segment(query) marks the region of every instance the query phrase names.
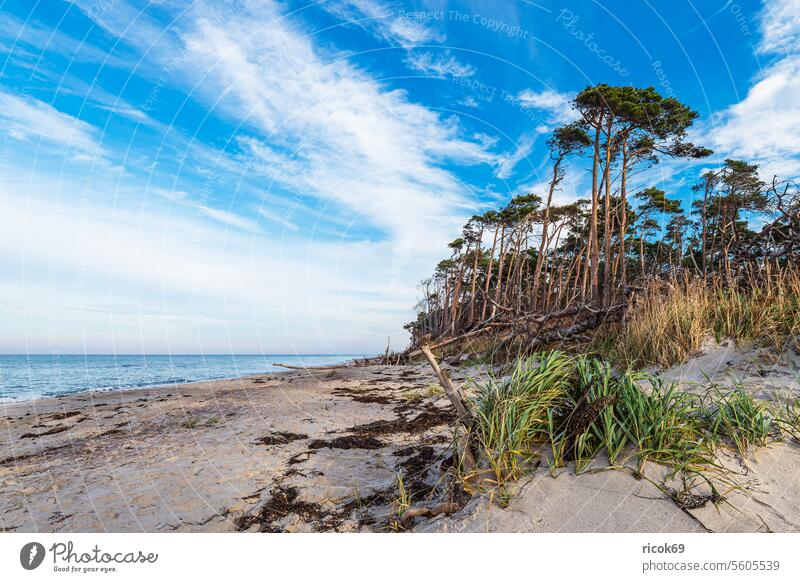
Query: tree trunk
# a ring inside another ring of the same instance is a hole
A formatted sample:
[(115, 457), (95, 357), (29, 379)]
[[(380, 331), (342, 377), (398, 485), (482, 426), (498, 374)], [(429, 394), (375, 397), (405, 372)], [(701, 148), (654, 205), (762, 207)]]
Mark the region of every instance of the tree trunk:
[[(458, 419), (466, 428), (467, 435), (475, 420), (467, 407), (466, 400), (463, 395), (452, 383), (450, 379), (447, 375), (439, 366), (427, 343), (423, 343), (420, 349), (430, 364), (447, 396), (454, 408)], [(460, 452), (466, 473), (471, 473), (476, 467), (476, 463), (467, 441), (463, 443), (463, 448)]]
[(604, 284), (603, 299), (603, 303), (606, 308), (611, 304), (611, 249), (612, 245), (611, 204), (610, 178), (611, 160), (612, 120), (609, 118), (606, 131), (606, 151), (604, 172), (605, 194), (604, 198), (605, 202), (604, 215), (604, 254), (605, 256), (603, 278)]
[[(500, 256), (498, 266), (498, 279), (495, 291), (494, 298), (495, 303), (499, 302), (503, 278), (503, 270), (505, 259), (505, 253), (504, 249), (505, 241), (505, 225), (503, 225), (503, 229), (501, 237)], [(492, 305), (491, 317), (494, 317), (496, 310), (496, 305)]]
[(598, 124), (595, 131), (592, 177), (592, 204), (590, 224), (590, 233), (589, 240), (591, 265), (590, 266), (590, 291), (591, 301), (595, 303), (599, 301), (599, 250), (597, 226), (598, 212), (598, 176), (599, 156), (600, 124)]
[(536, 310), (538, 303), (538, 295), (541, 271), (544, 255), (547, 249), (550, 208), (554, 191), (560, 181), (559, 172), (560, 165), (564, 156), (560, 156), (554, 161), (553, 174), (549, 188), (547, 200), (542, 219), (542, 228), (541, 239), (533, 276), (533, 283), (531, 295), (531, 306), (532, 310)]
[(484, 228), (482, 224), (479, 234), (476, 248), (474, 252), (475, 256), (472, 269), (472, 277), (470, 295), (470, 300), (469, 323), (470, 324), (474, 323), (477, 276), (477, 270), (479, 258), (482, 254), (482, 239)]
[(489, 265), (488, 265), (486, 278), (482, 300), (483, 301), (481, 317), (481, 321), (486, 320), (486, 311), (489, 303), (488, 296), (492, 274), (492, 270), (494, 259), (494, 254), (495, 252), (499, 229), (495, 228), (495, 231), (493, 239), (493, 243), (491, 251)]
[(620, 192), (621, 206), (619, 237), (619, 254), (621, 263), (620, 268), (620, 283), (624, 294), (627, 283), (627, 266), (625, 242), (627, 231), (627, 168), (628, 164), (627, 149), (627, 135), (622, 142), (622, 168)]
[(639, 247), (640, 265), (640, 276), (644, 277), (645, 272), (644, 249), (644, 235), (645, 237), (644, 228), (644, 222), (640, 229)]
[(702, 253), (701, 257), (702, 261), (702, 269), (704, 281), (707, 277), (707, 207), (709, 190), (711, 185), (711, 181), (710, 178), (706, 178), (706, 182), (704, 186), (704, 194), (701, 218), (701, 229), (702, 249)]

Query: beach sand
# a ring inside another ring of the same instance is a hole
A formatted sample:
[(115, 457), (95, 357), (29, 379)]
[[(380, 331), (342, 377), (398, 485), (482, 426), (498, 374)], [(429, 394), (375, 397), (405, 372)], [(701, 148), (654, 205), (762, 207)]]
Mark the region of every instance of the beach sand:
[[(555, 479), (545, 467), (511, 486), (509, 505), (498, 504), (488, 495), (477, 496), (453, 516), (443, 516), (416, 526), (416, 531), (439, 532), (800, 532), (800, 443), (787, 440), (751, 450), (743, 458), (721, 447), (717, 451), (718, 463), (728, 471), (713, 477), (725, 501), (718, 503), (697, 499), (697, 507), (680, 507), (671, 497), (668, 489), (681, 490), (681, 484), (670, 478), (666, 468), (649, 464), (645, 472), (649, 479), (637, 480), (628, 472), (613, 470), (601, 458), (580, 475), (574, 475), (574, 466), (559, 470)], [(712, 385), (724, 390), (740, 388), (767, 402), (800, 397), (800, 354), (790, 349), (779, 356), (770, 348), (747, 346), (736, 347), (731, 341), (718, 344), (710, 339), (698, 354), (685, 363), (663, 371), (651, 370), (668, 382), (676, 382), (682, 390), (700, 394)], [(699, 487), (697, 493), (710, 495), (710, 488)]]
[(405, 468), (406, 478), (422, 493), (437, 481), (427, 484), (428, 472), (448, 450), (453, 417), (447, 400), (436, 393), (426, 397), (434, 378), (427, 366), (373, 367), (308, 372), (304, 371), (147, 389), (90, 393), (4, 405), (0, 438), (0, 530), (61, 532), (216, 531), (344, 531), (380, 529), (386, 524), (398, 470)]
[[(510, 486), (509, 497), (490, 492), (470, 498), (446, 486), (445, 472), (451, 448), (453, 413), (427, 365), (303, 371), (139, 390), (91, 393), (4, 405), (0, 435), (0, 530), (21, 532), (256, 531), (386, 531), (397, 493), (396, 480), (400, 471), (415, 502), (453, 500), (462, 506), (455, 514), (415, 522), (415, 531), (607, 532), (800, 531), (800, 445), (776, 442), (744, 459), (723, 453), (720, 458), (741, 490), (726, 491), (726, 502), (683, 509), (662, 489), (625, 471), (609, 470), (598, 460), (597, 471), (575, 475), (571, 468), (562, 469), (555, 479), (544, 466)], [(796, 390), (795, 361), (776, 362), (760, 351), (729, 350), (710, 346), (700, 363), (715, 366), (704, 373), (722, 381), (732, 375), (766, 398), (775, 391)], [(695, 390), (702, 375), (692, 363), (663, 374), (687, 382), (685, 388)], [(445, 366), (457, 384), (482, 371)], [(646, 475), (660, 482), (665, 476), (663, 468), (650, 466)], [(753, 359), (769, 363), (769, 370), (753, 364)]]

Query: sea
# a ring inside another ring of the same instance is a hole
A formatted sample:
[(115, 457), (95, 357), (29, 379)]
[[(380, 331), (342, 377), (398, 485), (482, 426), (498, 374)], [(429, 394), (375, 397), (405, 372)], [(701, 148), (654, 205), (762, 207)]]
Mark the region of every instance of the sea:
[(286, 371), (274, 364), (281, 363), (304, 366), (317, 366), (341, 363), (366, 356), (362, 354), (322, 354), (294, 355), (282, 354), (258, 355), (66, 355), (32, 354), (28, 355), (0, 355), (0, 402), (24, 401), (96, 390), (122, 390), (152, 386), (172, 385), (198, 381), (237, 377)]

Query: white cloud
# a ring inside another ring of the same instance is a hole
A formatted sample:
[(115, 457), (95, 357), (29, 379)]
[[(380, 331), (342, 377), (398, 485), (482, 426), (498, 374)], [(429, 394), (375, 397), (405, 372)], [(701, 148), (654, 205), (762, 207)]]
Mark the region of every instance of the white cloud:
[(528, 156), (531, 152), (535, 143), (535, 138), (527, 134), (522, 136), (517, 144), (515, 150), (502, 157), (499, 165), (495, 173), (496, 176), (501, 179), (508, 179), (513, 175), (513, 171), (517, 164)]
[(91, 159), (102, 157), (104, 153), (97, 140), (95, 127), (59, 111), (52, 106), (31, 97), (23, 97), (0, 91), (0, 117), (7, 125), (4, 131), (14, 139), (38, 144), (42, 142), (60, 147), (81, 159)]
[(156, 189), (152, 191), (158, 194), (173, 203), (193, 209), (202, 215), (213, 220), (233, 228), (237, 228), (250, 233), (258, 233), (260, 229), (256, 221), (239, 215), (233, 212), (220, 209), (198, 202), (191, 197), (188, 193), (179, 191), (168, 191), (160, 189)]
[(299, 227), (288, 218), (288, 215), (279, 213), (263, 206), (258, 208), (258, 213), (267, 220), (277, 224), (290, 231), (297, 231)]
[[(92, 45), (84, 39), (79, 41), (64, 33), (59, 30), (42, 26), (30, 17), (23, 22), (10, 14), (0, 14), (0, 36), (9, 39), (14, 46), (5, 48), (3, 52), (8, 52), (16, 56), (22, 55), (27, 61), (28, 65), (35, 66), (38, 70), (42, 65), (42, 53), (46, 51), (54, 51), (74, 62), (82, 62), (101, 63), (108, 67), (127, 68), (128, 64), (116, 54), (112, 55)], [(22, 45), (27, 45), (41, 52), (40, 53), (21, 51)], [(64, 71), (57, 71), (59, 77), (63, 75)]]
[(382, 40), (405, 47), (409, 47), (424, 43), (445, 41), (445, 36), (431, 27), (425, 26), (422, 22), (413, 19), (377, 0), (332, 0), (323, 4), (324, 8), (341, 19), (363, 28)]
[(545, 89), (537, 92), (529, 89), (525, 89), (517, 95), (517, 99), (520, 106), (527, 109), (536, 109), (542, 111), (546, 116), (549, 123), (556, 124), (560, 124), (569, 123), (578, 119), (578, 115), (571, 105), (572, 94), (564, 93), (549, 89)]
[[(393, 265), (379, 258), (391, 256), (390, 242), (343, 244), (297, 238), (293, 233), (278, 233), (273, 237), (251, 234), (196, 219), (180, 205), (169, 206), (161, 196), (130, 207), (121, 205), (128, 192), (115, 192), (114, 203), (72, 204), (68, 198), (79, 194), (73, 184), (60, 183), (65, 199), (51, 200), (49, 186), (32, 193), (21, 204), (18, 193), (0, 187), (0, 254), (5, 258), (0, 283), (4, 301), (0, 308), (0, 351), (117, 352), (248, 352), (262, 350), (268, 353), (377, 350), (392, 333), (393, 345), (402, 344), (405, 333), (399, 328), (417, 292), (413, 283), (398, 284), (391, 294), (384, 291)], [(114, 192), (108, 183), (96, 184), (106, 192)], [(414, 256), (414, 269), (425, 268)]]
[[(367, 220), (395, 238), (398, 254), (420, 251), (431, 253), (430, 234), (444, 216), (448, 223), (458, 224), (467, 212), (463, 186), (453, 174), (442, 168), (441, 163), (495, 163), (494, 156), (480, 143), (464, 138), (456, 120), (442, 116), (410, 101), (403, 91), (387, 89), (364, 72), (342, 60), (324, 61), (307, 38), (278, 17), (277, 7), (261, 4), (257, 15), (248, 12), (230, 19), (224, 28), (202, 13), (180, 34), (187, 48), (184, 69), (203, 79), (201, 91), (215, 99), (224, 94), (218, 106), (229, 115), (246, 119), (249, 126), (268, 137), (261, 144), (243, 140), (261, 162), (260, 170), (288, 189), (346, 206), (362, 220)], [(442, 242), (452, 233), (442, 233)]]
[(411, 69), (429, 76), (440, 78), (454, 77), (458, 78), (471, 76), (475, 74), (475, 70), (472, 66), (460, 62), (453, 56), (448, 54), (425, 52), (413, 52), (406, 58), (406, 62)]
[(798, 52), (798, 31), (800, 31), (800, 0), (769, 0), (764, 2), (760, 20), (761, 41), (756, 49), (762, 54), (785, 54)]
[(780, 61), (765, 71), (762, 79), (752, 86), (743, 100), (713, 117), (708, 129), (713, 149), (719, 154), (732, 157), (759, 161), (763, 167), (762, 177), (772, 177), (764, 174), (775, 172), (785, 175), (785, 171), (798, 171), (797, 157), (800, 150), (800, 79), (792, 59), (787, 58)]
[(800, 55), (797, 39), (800, 34), (800, 0), (780, 0), (765, 4), (760, 17), (761, 41), (757, 48), (759, 57), (771, 61), (763, 65), (758, 78), (741, 101), (714, 115), (709, 122), (699, 125), (691, 138), (713, 148), (719, 157), (736, 157), (759, 163), (762, 178), (769, 179), (775, 174), (785, 177), (796, 176), (800, 171), (800, 78), (796, 63)]
[[(148, 60), (137, 71), (160, 71), (176, 89), (191, 90), (194, 99), (239, 128), (237, 158), (221, 158), (209, 170), (211, 175), (231, 169), (264, 185), (263, 198), (295, 196), (288, 211), (272, 204), (257, 209), (253, 200), (245, 201), (253, 216), (187, 186), (169, 189), (170, 205), (160, 195), (147, 198), (145, 211), (138, 207), (143, 195), (156, 189), (133, 181), (101, 190), (116, 202), (112, 209), (89, 206), (79, 242), (69, 238), (81, 218), (51, 202), (5, 211), (14, 201), (3, 199), (2, 223), (7, 232), (0, 244), (24, 240), (15, 257), (27, 268), (24, 282), (8, 282), (32, 316), (44, 312), (35, 305), (47, 302), (48, 281), (37, 278), (36, 272), (57, 264), (63, 293), (52, 324), (68, 335), (72, 325), (58, 314), (79, 310), (102, 338), (123, 329), (116, 341), (144, 338), (145, 350), (174, 349), (194, 350), (197, 341), (231, 339), (247, 349), (345, 351), (344, 346), (384, 346), (387, 333), (398, 334), (392, 345), (403, 344), (402, 324), (410, 319), (418, 280), (426, 275), (473, 208), (469, 190), (448, 167), (453, 164), (497, 164), (489, 142), (465, 134), (457, 119), (437, 113), (411, 100), (408, 94), (384, 85), (337, 54), (317, 47), (302, 26), (273, 2), (241, 2), (241, 11), (211, 2), (197, 2), (170, 27), (159, 31), (147, 17), (130, 27), (137, 13), (121, 0), (115, 8), (97, 15), (83, 2), (85, 11)], [(131, 317), (111, 327), (84, 309), (83, 301), (115, 306), (126, 302)], [(320, 238), (313, 215), (303, 215), (311, 205), (319, 216), (335, 215), (344, 234), (338, 239)], [(403, 21), (390, 28), (396, 40), (426, 38), (426, 32)], [(29, 328), (46, 339), (47, 318), (30, 328), (17, 321), (6, 333)], [(158, 318), (137, 325), (136, 312), (163, 313), (164, 329), (157, 329)], [(93, 144), (91, 127), (73, 120), (73, 125), (84, 131), (84, 150)], [(212, 328), (192, 329), (192, 317), (216, 322)], [(58, 183), (59, 197), (78, 195), (66, 184)], [(370, 225), (370, 237), (348, 238), (350, 229), (365, 232)], [(266, 220), (286, 227), (281, 231), (267, 227)], [(27, 232), (45, 232), (46, 236), (25, 238)], [(28, 181), (41, 184), (39, 173)], [(117, 111), (135, 118), (135, 111)]]

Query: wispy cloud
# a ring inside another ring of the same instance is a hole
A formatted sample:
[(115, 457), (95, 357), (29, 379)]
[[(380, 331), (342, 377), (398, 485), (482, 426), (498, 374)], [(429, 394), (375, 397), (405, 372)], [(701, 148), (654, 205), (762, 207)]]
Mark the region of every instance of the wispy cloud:
[(568, 123), (576, 120), (578, 116), (571, 104), (572, 94), (559, 92), (551, 89), (546, 89), (539, 91), (534, 91), (529, 88), (520, 92), (517, 96), (518, 102), (521, 107), (528, 109), (535, 109), (544, 113), (548, 122), (554, 124), (559, 124)]
[(4, 131), (14, 139), (40, 145), (43, 141), (45, 145), (56, 146), (80, 159), (93, 159), (103, 157), (104, 151), (98, 142), (96, 129), (87, 123), (59, 111), (52, 106), (31, 97), (24, 97), (0, 91), (0, 117), (7, 125)]
[(741, 101), (716, 114), (707, 122), (699, 126), (695, 138), (710, 145), (720, 157), (738, 157), (759, 162), (762, 178), (770, 179), (774, 173), (785, 177), (800, 174), (800, 73), (797, 66), (800, 50), (797, 40), (800, 35), (800, 3), (796, 0), (779, 0), (765, 3), (759, 19), (760, 41), (757, 46), (757, 56), (764, 61), (759, 77)]
[(199, 222), (179, 206), (170, 207), (162, 197), (153, 197), (139, 208), (126, 208), (109, 201), (83, 206), (54, 201), (39, 187), (21, 205), (18, 194), (0, 184), (0, 251), (4, 258), (4, 270), (0, 274), (0, 291), (5, 299), (0, 306), (0, 350), (129, 352), (227, 352), (306, 353), (321, 349), (343, 352), (361, 351), (385, 343), (386, 335), (396, 333), (415, 291), (413, 284), (399, 286), (393, 294), (385, 293), (385, 282), (391, 275), (391, 264), (374, 260), (377, 253), (388, 257), (389, 243), (351, 245), (344, 254), (340, 244), (317, 242), (312, 246), (293, 234), (257, 237), (213, 222)]
[(258, 213), (264, 218), (271, 222), (279, 225), (283, 228), (293, 232), (298, 230), (299, 227), (289, 219), (287, 214), (282, 214), (262, 206), (258, 208)]
[(406, 58), (407, 65), (413, 70), (428, 76), (440, 78), (456, 77), (458, 78), (471, 76), (475, 74), (475, 69), (470, 65), (461, 62), (452, 55), (447, 52), (443, 53), (424, 52), (414, 51)]
[(399, 248), (428, 248), (427, 236), (419, 237), (443, 216), (457, 222), (466, 211), (463, 187), (454, 174), (442, 168), (443, 163), (469, 164), (494, 163), (495, 158), (482, 144), (464, 137), (458, 122), (410, 101), (404, 92), (384, 87), (363, 71), (341, 60), (327, 61), (320, 57), (308, 38), (279, 17), (277, 5), (260, 4), (257, 13), (244, 12), (218, 27), (204, 10), (180, 33), (186, 49), (186, 69), (204, 78), (203, 92), (214, 98), (225, 91), (219, 107), (269, 138), (269, 147), (264, 142), (254, 151), (263, 162), (262, 170), (280, 184), (302, 194), (342, 204), (385, 231), (397, 242)]
[(443, 42), (445, 38), (444, 34), (421, 22), (408, 17), (394, 9), (389, 5), (377, 0), (332, 0), (323, 4), (324, 8), (341, 19), (368, 31), (378, 38), (392, 44), (409, 47), (424, 43), (437, 42)]
[[(46, 303), (47, 281), (36, 279), (34, 265), (45, 267), (58, 259), (62, 289), (73, 288), (85, 280), (110, 281), (108, 293), (121, 298), (135, 284), (142, 294), (140, 309), (158, 312), (159, 301), (183, 327), (173, 335), (191, 344), (193, 330), (183, 311), (196, 308), (203, 318), (215, 317), (239, 345), (259, 345), (261, 332), (270, 336), (270, 349), (291, 349), (295, 338), (304, 349), (334, 351), (345, 346), (328, 338), (344, 334), (349, 346), (384, 343), (387, 332), (406, 337), (402, 327), (416, 298), (416, 282), (428, 273), (445, 244), (474, 210), (473, 191), (456, 175), (458, 166), (498, 164), (494, 141), (470, 134), (456, 118), (430, 109), (351, 62), (328, 43), (320, 47), (304, 22), (278, 2), (196, 3), (165, 27), (122, 0), (110, 11), (91, 10), (92, 3), (76, 0), (88, 16), (143, 60), (135, 69), (155, 83), (168, 83), (170, 92), (191, 94), (192, 103), (213, 111), (214, 121), (233, 128), (224, 151), (160, 125), (134, 104), (96, 94), (88, 102), (94, 110), (107, 110), (141, 123), (165, 139), (152, 150), (126, 152), (143, 172), (121, 183), (101, 184), (94, 176), (89, 197), (100, 190), (114, 200), (113, 208), (90, 205), (85, 239), (79, 249), (68, 239), (78, 217), (60, 212), (58, 205), (44, 202), (3, 215), (22, 234), (30, 229), (47, 229), (47, 239), (33, 241), (18, 254), (29, 268), (25, 288), (41, 288)], [(17, 112), (20, 138), (78, 144), (84, 154), (97, 148), (98, 130), (33, 99), (5, 97), (4, 110)], [(377, 19), (373, 34), (399, 46), (440, 37), (409, 20)], [(186, 184), (183, 179), (188, 170), (201, 173), (203, 184)], [(355, 2), (355, 8), (376, 14), (374, 2)], [(65, 291), (65, 303), (92, 295), (89, 291), (69, 296)], [(249, 198), (233, 203), (241, 189), (249, 189)], [(168, 17), (175, 4), (159, 4)], [(163, 349), (158, 341), (148, 342), (148, 349)], [(70, 185), (60, 180), (58, 190), (66, 193)], [(167, 157), (172, 163), (165, 174), (162, 164)], [(331, 241), (332, 226), (342, 233)], [(134, 332), (138, 323), (125, 320)], [(216, 326), (213, 338), (224, 337)], [(215, 186), (224, 177), (225, 187)]]
[(535, 143), (535, 138), (527, 134), (520, 138), (515, 149), (511, 152), (501, 158), (500, 162), (495, 174), (498, 178), (507, 179), (511, 177), (515, 168), (519, 162), (526, 158), (531, 152)]
[(194, 210), (206, 217), (230, 227), (240, 229), (247, 232), (254, 233), (261, 232), (257, 221), (237, 214), (228, 210), (219, 209), (197, 201), (192, 198), (188, 193), (180, 191), (168, 191), (157, 188), (154, 192), (167, 199), (171, 202)]
[(758, 52), (762, 54), (785, 54), (798, 52), (797, 36), (800, 29), (800, 3), (796, 0), (771, 0), (765, 2), (759, 20), (761, 39), (757, 47)]

